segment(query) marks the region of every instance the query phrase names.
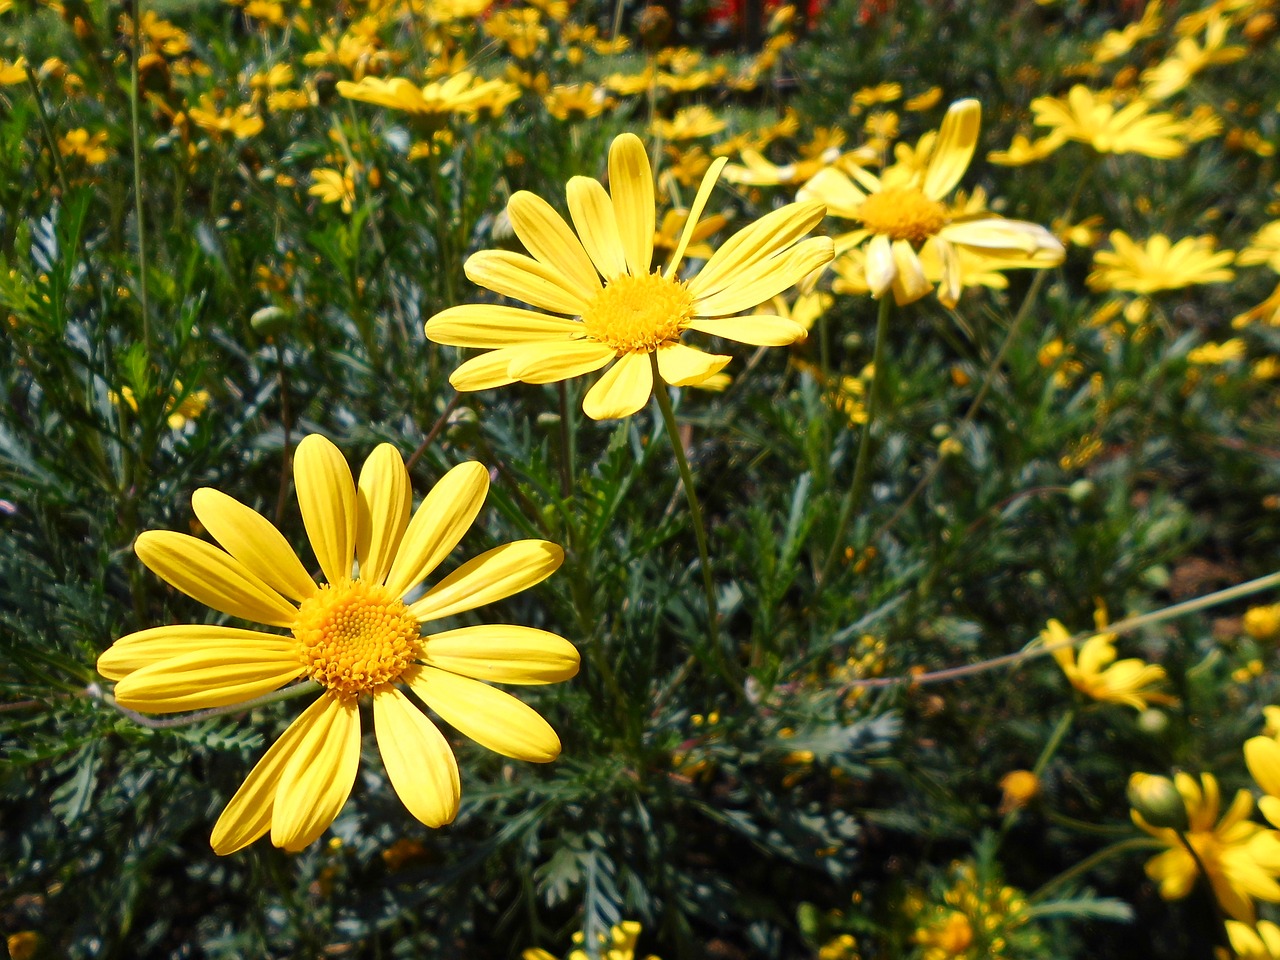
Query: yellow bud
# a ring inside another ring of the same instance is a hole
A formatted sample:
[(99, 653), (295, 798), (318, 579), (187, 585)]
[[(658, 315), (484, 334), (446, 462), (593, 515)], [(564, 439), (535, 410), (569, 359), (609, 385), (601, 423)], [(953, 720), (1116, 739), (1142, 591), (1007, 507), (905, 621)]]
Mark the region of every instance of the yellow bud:
[(1184, 831), (1188, 828), (1188, 817), (1184, 800), (1172, 781), (1167, 777), (1135, 772), (1130, 778), (1127, 794), (1131, 806), (1152, 826)]

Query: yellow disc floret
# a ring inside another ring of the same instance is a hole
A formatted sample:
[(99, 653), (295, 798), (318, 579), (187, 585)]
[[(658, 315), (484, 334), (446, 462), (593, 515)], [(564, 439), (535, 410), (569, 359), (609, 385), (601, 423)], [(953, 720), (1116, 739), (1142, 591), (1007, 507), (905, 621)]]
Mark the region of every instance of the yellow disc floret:
[(301, 604), (293, 632), (298, 641), (298, 654), (310, 677), (336, 693), (352, 696), (370, 692), (379, 685), (395, 680), (419, 655), (420, 623), (410, 614), (406, 605), (383, 586), (358, 580), (344, 580), (323, 586)]
[(948, 222), (947, 210), (942, 204), (930, 199), (916, 187), (890, 187), (868, 196), (857, 209), (856, 216), (873, 233), (886, 235), (895, 240), (904, 240), (918, 244), (939, 232)]
[(693, 300), (684, 283), (666, 278), (657, 272), (644, 276), (623, 275), (608, 281), (601, 292), (594, 297), (582, 316), (588, 335), (622, 354), (634, 352), (652, 352), (663, 343), (677, 338), (693, 315)]

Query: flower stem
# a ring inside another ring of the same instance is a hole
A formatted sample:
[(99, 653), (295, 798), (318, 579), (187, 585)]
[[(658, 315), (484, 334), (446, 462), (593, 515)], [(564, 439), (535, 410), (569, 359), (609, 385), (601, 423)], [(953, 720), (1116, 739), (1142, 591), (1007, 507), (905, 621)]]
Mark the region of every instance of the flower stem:
[(141, 36), (140, 31), (141, 0), (132, 0), (131, 6), (132, 42), (130, 78), (130, 104), (131, 112), (130, 125), (132, 149), (136, 228), (139, 266), (139, 300), (142, 317), (143, 342), (150, 352), (150, 317), (148, 283), (148, 260), (144, 222), (144, 204), (142, 188), (140, 123), (139, 116), (139, 90), (140, 86), (139, 65)]
[[(1074, 720), (1075, 713), (1074, 709), (1068, 709), (1060, 719), (1041, 751), (1031, 771), (1034, 777), (1038, 781), (1068, 732)], [(1005, 816), (1001, 824), (999, 835), (1002, 840), (1015, 821), (1018, 813), (1018, 809), (1011, 809)]]
[(1215, 915), (1223, 931), (1224, 940), (1227, 952), (1230, 957), (1238, 956), (1231, 944), (1229, 929), (1226, 924), (1228, 919), (1215, 891), (1209, 874), (1201, 858), (1183, 830), (1175, 830), (1178, 839), (1191, 858), (1200, 877), (1208, 888)]
[(879, 395), (881, 391), (884, 348), (892, 302), (891, 296), (887, 293), (880, 298), (873, 351), (871, 382), (868, 386), (867, 420), (863, 426), (856, 457), (853, 478), (842, 502), (830, 548), (817, 579), (815, 597), (821, 593), (831, 576), (855, 506), (859, 504), (864, 495), (868, 481), (870, 437), (877, 413)]
[(654, 384), (654, 395), (658, 403), (664, 424), (673, 448), (693, 523), (698, 550), (707, 606), (709, 639), (718, 664), (728, 680), (730, 674), (727, 662), (719, 640), (718, 611), (703, 515), (696, 495), (693, 476), (691, 472), (667, 391), (667, 385), (662, 378), (657, 362), (656, 351), (649, 354)]
[(572, 411), (566, 383), (562, 380), (558, 382), (559, 416), (561, 492), (562, 499), (568, 500), (574, 488), (574, 441), (571, 421)]
[(1049, 893), (1092, 870), (1097, 865), (1117, 855), (1135, 850), (1160, 848), (1164, 845), (1154, 838), (1142, 837), (1134, 837), (1111, 844), (1098, 851), (1049, 880), (1028, 897), (1028, 902), (1033, 904), (1046, 898)]

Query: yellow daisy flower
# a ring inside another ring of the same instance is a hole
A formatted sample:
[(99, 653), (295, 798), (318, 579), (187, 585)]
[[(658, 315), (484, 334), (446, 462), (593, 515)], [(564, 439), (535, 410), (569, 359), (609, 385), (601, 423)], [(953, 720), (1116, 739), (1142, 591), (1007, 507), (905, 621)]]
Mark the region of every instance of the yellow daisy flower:
[(1213, 17), (1206, 26), (1203, 46), (1188, 36), (1178, 41), (1172, 54), (1164, 60), (1142, 72), (1143, 96), (1154, 101), (1162, 100), (1186, 88), (1196, 75), (1211, 66), (1230, 63), (1243, 59), (1248, 49), (1239, 45), (1225, 45), (1229, 22), (1221, 17)]
[(1008, 149), (1003, 151), (992, 151), (987, 154), (988, 162), (1003, 166), (1025, 166), (1039, 161), (1051, 155), (1066, 142), (1066, 137), (1056, 132), (1032, 141), (1022, 134), (1015, 134)]
[(1250, 266), (1266, 264), (1272, 270), (1280, 274), (1280, 219), (1266, 224), (1257, 231), (1245, 248), (1241, 250), (1236, 262), (1241, 266)]
[(339, 203), (343, 213), (352, 214), (355, 198), (355, 184), (349, 164), (346, 172), (325, 168), (319, 168), (312, 171), (313, 184), (308, 190), (309, 195), (317, 196), (325, 204)]
[(1151, 702), (1168, 704), (1175, 702), (1173, 698), (1149, 688), (1166, 679), (1163, 667), (1134, 658), (1116, 661), (1115, 634), (1098, 634), (1084, 641), (1077, 656), (1073, 646), (1069, 642), (1071, 636), (1059, 620), (1051, 619), (1040, 635), (1042, 644), (1052, 647), (1052, 654), (1073, 687), (1096, 701), (1128, 705), (1139, 711), (1146, 709)]
[(1109, 234), (1113, 250), (1101, 250), (1094, 254), (1093, 269), (1086, 279), (1088, 286), (1095, 291), (1127, 291), (1142, 294), (1179, 289), (1194, 285), (1224, 282), (1233, 279), (1235, 272), (1227, 267), (1236, 259), (1233, 250), (1215, 251), (1215, 240), (1212, 236), (1186, 237), (1173, 244), (1163, 234), (1157, 234), (1142, 242), (1136, 242), (1125, 233), (1117, 230)]
[(772, 316), (732, 316), (763, 303), (833, 259), (832, 241), (824, 237), (800, 239), (823, 218), (824, 206), (817, 202), (788, 204), (735, 233), (689, 281), (676, 274), (725, 161), (714, 160), (695, 196), (680, 240), (665, 271), (650, 272), (656, 223), (653, 176), (644, 146), (638, 137), (626, 133), (613, 140), (608, 158), (610, 192), (590, 177), (573, 177), (567, 185), (568, 206), (577, 234), (546, 201), (524, 190), (513, 195), (506, 209), (513, 229), (532, 256), (497, 250), (476, 252), (465, 264), (466, 275), (477, 285), (530, 304), (546, 313), (488, 304), (465, 304), (436, 313), (425, 325), (428, 338), (439, 343), (484, 349), (488, 352), (459, 366), (449, 380), (458, 390), (480, 390), (516, 382), (552, 383), (612, 366), (585, 395), (582, 409), (595, 420), (629, 416), (645, 406), (655, 386), (650, 354), (663, 381), (673, 385), (697, 385), (720, 370), (731, 358), (708, 354), (680, 342), (683, 331), (690, 330), (754, 345), (785, 345), (805, 336), (801, 325)]
[(711, 136), (724, 130), (727, 124), (705, 105), (695, 105), (679, 110), (670, 121), (656, 117), (652, 124), (652, 132), (668, 140), (678, 141)]
[(389, 780), (411, 813), (428, 826), (443, 826), (457, 815), (460, 786), (454, 754), (433, 721), (400, 690), (401, 683), (457, 730), (504, 756), (536, 762), (552, 761), (561, 749), (556, 733), (532, 708), (485, 683), (541, 684), (568, 679), (578, 671), (579, 655), (568, 641), (544, 631), (509, 625), (470, 626), (422, 636), (422, 625), (492, 603), (539, 583), (560, 567), (562, 548), (540, 539), (509, 542), (470, 560), (412, 601), (405, 600), (460, 541), (482, 506), (488, 487), (488, 471), (478, 463), (462, 463), (446, 473), (412, 516), (410, 478), (397, 450), (384, 443), (366, 461), (356, 484), (339, 449), (319, 435), (310, 435), (295, 450), (294, 475), (303, 522), (326, 582), (319, 587), (277, 529), (258, 513), (219, 491), (202, 487), (191, 498), (197, 518), (223, 548), (174, 531), (150, 531), (139, 535), (134, 548), (145, 565), (174, 588), (224, 614), (288, 630), (283, 633), (194, 624), (157, 627), (122, 637), (98, 659), (99, 672), (116, 682), (116, 703), (143, 713), (170, 713), (241, 704), (309, 676), (323, 691), (266, 752), (222, 813), (210, 839), (216, 854), (230, 854), (270, 832), (273, 844), (297, 852), (318, 838), (335, 819), (353, 787), (361, 750), (360, 699), (371, 697), (374, 731)]
[[(1221, 804), (1218, 782), (1211, 774), (1201, 774), (1199, 783), (1188, 774), (1178, 772), (1174, 782), (1185, 803), (1189, 826), (1183, 835), (1199, 857), (1221, 908), (1235, 920), (1252, 923), (1255, 916), (1254, 899), (1280, 903), (1280, 885), (1275, 881), (1280, 872), (1280, 834), (1248, 820), (1253, 808), (1253, 799), (1247, 790), (1239, 790), (1223, 818), (1215, 825)], [(1145, 873), (1158, 884), (1161, 896), (1167, 900), (1181, 899), (1191, 893), (1199, 873), (1194, 859), (1184, 846), (1176, 831), (1166, 827), (1153, 827), (1135, 810), (1130, 813), (1137, 826), (1170, 847), (1146, 863)]]
[(1055, 135), (1087, 144), (1099, 153), (1137, 153), (1160, 159), (1180, 157), (1186, 150), (1186, 126), (1169, 113), (1163, 112), (1152, 113), (1148, 103), (1142, 100), (1134, 100), (1118, 110), (1105, 93), (1097, 94), (1082, 85), (1074, 85), (1065, 98), (1038, 97), (1030, 103), (1036, 125), (1050, 127)]
[[(1272, 736), (1257, 736), (1245, 742), (1244, 749), (1247, 766), (1254, 779), (1266, 795), (1259, 799), (1258, 806), (1264, 817), (1274, 825), (1280, 826), (1280, 743)], [(1268, 706), (1267, 710), (1276, 710)]]
[(337, 91), (346, 98), (410, 113), (429, 123), (443, 124), (448, 117), (455, 114), (473, 116), (483, 108), (488, 107), (498, 98), (509, 102), (519, 96), (519, 89), (509, 90), (512, 85), (500, 80), (487, 81), (463, 70), (441, 82), (432, 83), (420, 88), (405, 78), (382, 79), (377, 77), (366, 77), (358, 83), (339, 81)]
[(1233, 920), (1227, 920), (1225, 925), (1232, 950), (1237, 960), (1277, 960), (1280, 956), (1280, 927), (1268, 921), (1259, 921), (1255, 927)]
[(1029, 222), (1003, 219), (986, 212), (955, 212), (942, 202), (958, 183), (970, 163), (977, 143), (981, 109), (977, 100), (961, 100), (950, 107), (935, 139), (922, 140), (907, 162), (900, 161), (877, 176), (856, 167), (851, 175), (832, 167), (818, 172), (798, 193), (798, 197), (823, 200), (833, 216), (859, 221), (863, 227), (840, 239), (840, 247), (866, 242), (865, 268), (868, 287), (877, 299), (892, 291), (897, 304), (911, 303), (935, 289), (918, 254), (921, 247), (931, 242), (941, 262), (938, 297), (947, 306), (955, 306), (962, 290), (960, 249), (1041, 269), (1061, 263), (1066, 251), (1046, 228)]

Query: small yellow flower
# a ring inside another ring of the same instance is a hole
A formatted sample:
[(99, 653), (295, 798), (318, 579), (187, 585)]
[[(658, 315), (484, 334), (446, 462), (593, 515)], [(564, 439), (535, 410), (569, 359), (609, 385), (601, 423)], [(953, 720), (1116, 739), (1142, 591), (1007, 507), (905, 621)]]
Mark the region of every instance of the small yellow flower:
[(359, 84), (341, 80), (337, 85), (338, 93), (346, 98), (409, 113), (428, 124), (443, 125), (449, 117), (456, 115), (475, 117), (482, 109), (495, 110), (495, 104), (511, 103), (520, 96), (519, 88), (502, 80), (484, 80), (466, 71), (461, 71), (442, 81), (419, 87), (404, 78), (384, 79), (366, 76)]
[(1127, 55), (1138, 42), (1154, 36), (1158, 31), (1162, 22), (1162, 9), (1164, 0), (1149, 0), (1140, 19), (1118, 30), (1112, 30), (1105, 33), (1095, 46), (1093, 52), (1093, 61), (1099, 64), (1111, 62)]
[(1255, 640), (1268, 642), (1280, 639), (1280, 603), (1249, 608), (1243, 619), (1243, 626), (1246, 633)]
[(484, 32), (504, 44), (513, 56), (519, 59), (527, 59), (533, 56), (549, 38), (549, 32), (542, 22), (540, 10), (532, 7), (501, 10), (491, 16), (484, 24)]
[(1008, 149), (988, 152), (987, 159), (992, 163), (1003, 166), (1025, 166), (1039, 161), (1051, 155), (1068, 140), (1059, 132), (1055, 132), (1032, 141), (1021, 134), (1015, 134)]
[(1237, 258), (1237, 264), (1241, 266), (1267, 265), (1273, 272), (1280, 273), (1280, 219), (1266, 224), (1257, 231), (1246, 246), (1241, 250)]
[(1188, 352), (1187, 357), (1188, 363), (1194, 366), (1216, 366), (1239, 361), (1244, 358), (1246, 351), (1246, 346), (1243, 340), (1233, 338), (1222, 343), (1210, 342), (1201, 345)]
[(1099, 153), (1137, 153), (1156, 158), (1168, 159), (1180, 156), (1186, 151), (1186, 127), (1171, 114), (1162, 112), (1152, 113), (1147, 102), (1139, 98), (1118, 109), (1106, 93), (1096, 94), (1082, 84), (1071, 87), (1065, 100), (1051, 97), (1039, 97), (1031, 102), (1036, 125), (1050, 127), (1057, 135), (1087, 144)]
[(1137, 243), (1125, 233), (1117, 230), (1109, 234), (1113, 250), (1098, 251), (1094, 257), (1094, 266), (1086, 281), (1091, 289), (1098, 291), (1126, 291), (1144, 294), (1165, 290), (1173, 290), (1195, 285), (1225, 282), (1233, 279), (1235, 274), (1228, 266), (1235, 260), (1235, 252), (1227, 250), (1215, 251), (1215, 238), (1211, 236), (1185, 237), (1174, 243), (1161, 233)]
[(1265, 920), (1259, 921), (1255, 927), (1235, 920), (1227, 920), (1225, 926), (1236, 960), (1277, 960), (1280, 956), (1280, 926)]
[(1243, 58), (1248, 51), (1244, 46), (1225, 44), (1229, 22), (1219, 16), (1211, 18), (1206, 25), (1203, 46), (1187, 36), (1180, 39), (1169, 57), (1142, 73), (1143, 96), (1154, 101), (1162, 100), (1184, 89), (1194, 76), (1210, 66), (1235, 62)]
[(324, 203), (339, 203), (343, 212), (347, 214), (352, 213), (355, 199), (355, 184), (349, 167), (346, 172), (325, 168), (319, 168), (312, 171), (313, 185), (309, 188), (308, 193), (319, 198)]
[(1003, 794), (999, 812), (1003, 814), (1024, 808), (1039, 795), (1041, 787), (1040, 778), (1030, 770), (1013, 770), (1003, 776), (999, 784)]
[[(1280, 903), (1280, 834), (1249, 821), (1254, 804), (1250, 792), (1240, 789), (1223, 818), (1215, 824), (1220, 810), (1220, 793), (1216, 778), (1205, 772), (1198, 781), (1186, 773), (1177, 773), (1174, 783), (1185, 804), (1188, 827), (1182, 834), (1195, 851), (1223, 911), (1236, 920), (1252, 923), (1255, 917), (1254, 899)], [(1158, 885), (1161, 896), (1167, 900), (1183, 899), (1191, 892), (1201, 871), (1175, 829), (1151, 826), (1138, 811), (1130, 811), (1135, 824), (1170, 848), (1147, 862), (1145, 872)]]
[(544, 105), (550, 115), (562, 121), (580, 121), (596, 117), (616, 106), (618, 101), (608, 95), (605, 88), (588, 83), (574, 85), (557, 85), (552, 87), (542, 97)]
[(938, 86), (934, 86), (921, 93), (906, 100), (902, 107), (909, 112), (921, 112), (929, 110), (938, 104), (943, 96), (943, 89)]
[(656, 118), (652, 125), (653, 132), (667, 140), (677, 141), (701, 138), (711, 136), (725, 129), (727, 122), (717, 117), (708, 107), (696, 105), (679, 110), (671, 121)]
[(1146, 709), (1151, 702), (1166, 704), (1176, 702), (1171, 696), (1149, 689), (1164, 680), (1166, 675), (1163, 667), (1134, 658), (1116, 661), (1115, 634), (1098, 634), (1089, 638), (1081, 645), (1078, 658), (1070, 641), (1070, 635), (1058, 619), (1051, 619), (1040, 635), (1042, 644), (1053, 647), (1052, 654), (1073, 687), (1085, 695), (1100, 702), (1123, 704), (1140, 711)]
[(93, 134), (82, 128), (70, 129), (58, 141), (59, 152), (65, 157), (76, 156), (92, 167), (106, 162), (110, 155), (110, 151), (106, 146), (108, 135), (106, 131), (99, 131)]
[(205, 94), (201, 99), (198, 106), (190, 108), (187, 113), (192, 122), (205, 131), (217, 135), (230, 134), (236, 139), (247, 139), (255, 136), (264, 129), (263, 119), (255, 113), (251, 105), (243, 104), (235, 108), (218, 108), (209, 96)]
[(0, 58), (0, 87), (27, 83), (27, 61), (22, 56), (15, 61), (11, 63)]
[(895, 82), (884, 82), (875, 86), (862, 88), (855, 92), (851, 99), (851, 111), (853, 106), (868, 107), (895, 102), (902, 97), (902, 88), (900, 84)]
[[(625, 921), (612, 927), (607, 938), (601, 934), (598, 954), (602, 960), (634, 960), (637, 942), (642, 929), (641, 924), (635, 921)], [(554, 955), (540, 948), (530, 948), (522, 952), (522, 960), (556, 960)], [(589, 954), (580, 947), (569, 953), (567, 960), (587, 960)], [(579, 931), (573, 935), (573, 943), (581, 945), (584, 941), (584, 935)], [(659, 960), (656, 956), (651, 955), (645, 960)]]

